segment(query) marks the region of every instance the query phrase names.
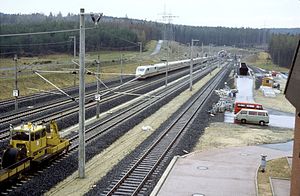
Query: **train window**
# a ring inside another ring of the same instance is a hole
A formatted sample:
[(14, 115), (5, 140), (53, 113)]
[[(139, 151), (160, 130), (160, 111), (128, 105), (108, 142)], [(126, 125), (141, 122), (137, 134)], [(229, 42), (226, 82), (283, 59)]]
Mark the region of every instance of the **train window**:
[(41, 137), (45, 137), (46, 135), (46, 129), (43, 129), (41, 133)]
[(138, 71), (143, 72), (144, 70), (144, 68), (139, 68)]
[(40, 139), (41, 135), (41, 132), (39, 131), (35, 133), (35, 140), (36, 140)]
[(29, 135), (24, 132), (16, 132), (14, 136), (13, 135), (12, 140), (16, 140), (29, 141)]
[(31, 133), (31, 141), (34, 141), (35, 139), (35, 134), (33, 133)]
[(147, 71), (149, 71), (149, 68), (147, 68)]

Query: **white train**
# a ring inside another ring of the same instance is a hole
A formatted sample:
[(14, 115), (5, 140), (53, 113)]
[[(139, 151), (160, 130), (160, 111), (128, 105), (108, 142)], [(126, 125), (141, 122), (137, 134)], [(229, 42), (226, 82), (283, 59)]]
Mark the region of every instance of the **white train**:
[[(158, 75), (166, 72), (167, 67), (167, 63), (165, 61), (164, 63), (160, 63), (151, 65), (148, 65), (138, 66), (136, 70), (136, 77), (138, 77), (142, 79), (156, 75)], [(188, 66), (190, 66), (190, 63), (191, 59), (187, 59), (183, 60), (168, 62), (168, 71), (172, 71), (178, 69)], [(213, 57), (201, 57), (193, 59), (194, 63), (194, 64), (203, 63), (213, 59)]]

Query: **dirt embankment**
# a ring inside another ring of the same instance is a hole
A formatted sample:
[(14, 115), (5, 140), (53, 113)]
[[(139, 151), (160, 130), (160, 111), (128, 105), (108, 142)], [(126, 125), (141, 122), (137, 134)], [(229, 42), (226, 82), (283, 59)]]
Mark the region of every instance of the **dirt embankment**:
[(285, 95), (281, 93), (276, 95), (276, 97), (275, 98), (271, 97), (265, 97), (262, 92), (258, 90), (259, 91), (255, 91), (254, 96), (255, 94), (255, 102), (262, 104), (265, 108), (271, 108), (279, 111), (291, 113), (295, 113), (295, 109), (289, 102), (285, 97)]
[[(261, 144), (270, 143), (274, 143), (285, 142), (293, 139), (294, 133), (294, 129), (288, 129), (266, 126), (261, 127), (257, 125), (243, 125), (228, 123), (218, 122), (210, 124), (210, 126), (206, 128), (204, 133), (199, 140), (198, 144), (195, 146), (194, 151), (201, 150), (205, 150), (213, 148), (220, 148), (238, 146), (244, 146)], [(254, 91), (254, 96), (255, 102), (262, 104), (266, 108), (272, 109), (284, 112), (295, 113), (295, 109), (288, 101), (283, 93), (283, 91), (274, 98), (270, 97), (264, 97), (261, 91), (258, 90)], [(284, 89), (286, 81), (285, 79), (281, 79), (280, 82), (281, 88)]]
[(279, 111), (291, 113), (295, 113), (295, 109), (293, 105), (285, 98), (284, 91), (286, 84), (287, 80), (285, 79), (276, 79), (276, 82), (280, 84), (281, 93), (277, 94), (276, 93), (276, 97), (265, 97), (261, 91), (259, 90), (255, 90), (254, 92), (254, 96), (255, 102), (262, 104), (265, 108), (274, 109)]
[(220, 148), (238, 146), (244, 146), (271, 143), (285, 142), (293, 139), (294, 131), (291, 129), (284, 129), (272, 127), (261, 127), (253, 125), (240, 125), (227, 123), (217, 122), (212, 124), (204, 130), (205, 132), (194, 149), (194, 151), (201, 150), (205, 150), (215, 148)]

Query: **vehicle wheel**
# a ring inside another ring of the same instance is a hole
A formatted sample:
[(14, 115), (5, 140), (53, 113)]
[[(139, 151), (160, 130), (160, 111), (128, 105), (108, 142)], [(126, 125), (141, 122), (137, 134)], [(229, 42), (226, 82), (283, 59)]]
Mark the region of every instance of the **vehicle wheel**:
[(263, 125), (264, 127), (265, 123), (264, 121), (260, 121), (259, 123), (262, 127)]
[(245, 124), (247, 122), (245, 121), (247, 120), (243, 119), (242, 118), (241, 123)]

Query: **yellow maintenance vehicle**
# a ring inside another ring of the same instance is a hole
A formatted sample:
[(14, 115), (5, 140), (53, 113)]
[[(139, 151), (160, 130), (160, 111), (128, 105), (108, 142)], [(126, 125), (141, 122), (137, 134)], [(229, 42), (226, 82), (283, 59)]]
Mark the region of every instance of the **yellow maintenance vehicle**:
[(69, 140), (60, 138), (58, 131), (58, 127), (56, 122), (52, 121), (50, 123), (50, 127), (43, 125), (35, 125), (31, 123), (25, 124), (15, 127), (10, 126), (10, 140), (9, 145), (3, 154), (2, 158), (0, 174), (0, 182), (2, 182), (13, 177), (30, 168), (31, 163), (39, 163), (52, 158), (60, 153), (64, 151), (67, 152), (70, 145)]

